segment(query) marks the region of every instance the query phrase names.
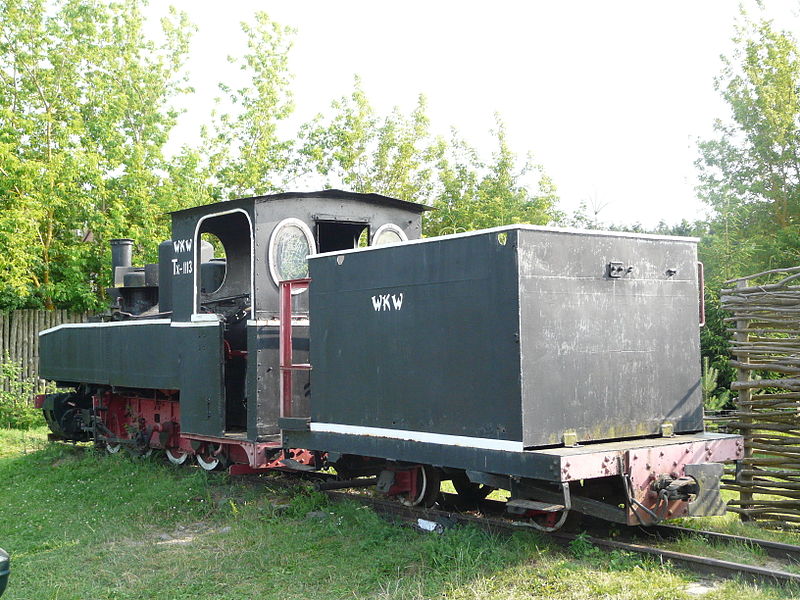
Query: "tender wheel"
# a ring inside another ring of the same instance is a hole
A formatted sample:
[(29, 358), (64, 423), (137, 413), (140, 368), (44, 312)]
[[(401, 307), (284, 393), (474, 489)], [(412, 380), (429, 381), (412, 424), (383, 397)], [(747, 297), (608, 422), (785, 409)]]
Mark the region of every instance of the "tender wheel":
[(185, 464), (189, 456), (188, 452), (178, 449), (167, 449), (165, 452), (167, 458), (171, 464), (178, 466)]
[(195, 455), (196, 461), (201, 468), (207, 471), (222, 470), (225, 466), (224, 456), (220, 454), (213, 454), (218, 449), (208, 445), (203, 448), (203, 450)]
[(414, 499), (405, 494), (398, 497), (404, 506), (419, 506), (430, 507), (434, 505), (439, 494), (441, 481), (439, 472), (435, 468), (425, 465), (417, 469), (417, 494)]

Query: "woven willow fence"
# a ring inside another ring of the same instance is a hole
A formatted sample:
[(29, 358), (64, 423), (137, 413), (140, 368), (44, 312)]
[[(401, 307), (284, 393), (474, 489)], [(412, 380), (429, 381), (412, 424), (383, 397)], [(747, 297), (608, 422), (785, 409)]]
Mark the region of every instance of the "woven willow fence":
[(741, 432), (745, 437), (745, 456), (733, 478), (726, 481), (724, 488), (739, 492), (739, 499), (729, 503), (729, 510), (739, 513), (742, 519), (772, 524), (800, 526), (800, 267), (768, 271), (728, 282), (735, 286), (721, 291), (722, 306), (732, 315), (725, 320), (732, 335), (733, 366), (737, 368), (738, 378), (730, 387), (738, 393), (737, 407), (728, 426), (728, 430)]
[[(87, 320), (87, 315), (60, 310), (49, 311), (43, 310), (19, 310), (0, 314), (0, 360), (4, 360), (7, 355), (13, 361), (20, 365), (20, 379), (38, 380), (38, 332), (45, 329), (64, 323), (75, 322), (83, 322)], [(0, 377), (0, 389), (7, 392), (11, 383)], [(38, 382), (39, 388), (44, 382)]]

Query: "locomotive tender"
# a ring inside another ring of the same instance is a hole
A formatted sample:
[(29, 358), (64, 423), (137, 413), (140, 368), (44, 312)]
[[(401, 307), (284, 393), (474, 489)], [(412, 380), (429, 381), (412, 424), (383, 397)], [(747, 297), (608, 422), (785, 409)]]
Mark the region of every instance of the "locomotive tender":
[(742, 437), (703, 432), (698, 322), (702, 314), (702, 273), (696, 257), (697, 239), (516, 225), (421, 240), (422, 205), (379, 195), (327, 190), (313, 193), (288, 193), (216, 203), (172, 213), (172, 238), (159, 246), (159, 264), (131, 267), (131, 240), (112, 241), (115, 287), (108, 290), (113, 302), (109, 315), (99, 322), (62, 325), (40, 333), (40, 375), (72, 391), (36, 397), (56, 440), (93, 441), (113, 453), (123, 448), (142, 454), (162, 448), (171, 462), (182, 465), (191, 455), (204, 469), (229, 468), (232, 473), (256, 473), (274, 469), (313, 470), (333, 466), (343, 479), (373, 475), (378, 489), (410, 505), (434, 503), (442, 480), (450, 480), (460, 495), (476, 500), (495, 489), (509, 490), (508, 512), (529, 516), (543, 530), (558, 528), (571, 510), (626, 524), (649, 524), (677, 516), (721, 514), (725, 509), (718, 490), (723, 462), (743, 457)]

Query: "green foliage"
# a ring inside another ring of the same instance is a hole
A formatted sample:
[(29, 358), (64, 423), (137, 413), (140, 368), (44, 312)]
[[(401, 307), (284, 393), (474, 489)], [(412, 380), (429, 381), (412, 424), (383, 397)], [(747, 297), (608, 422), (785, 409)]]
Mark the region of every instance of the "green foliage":
[(701, 380), (701, 387), (703, 395), (704, 406), (707, 410), (714, 411), (720, 410), (726, 406), (730, 400), (730, 390), (726, 389), (720, 390), (718, 384), (719, 370), (710, 365), (710, 360), (707, 356), (703, 358), (703, 366)]
[[(723, 58), (724, 68), (715, 85), (730, 108), (730, 118), (715, 122), (716, 137), (699, 143), (699, 195), (713, 211), (700, 247), (700, 256), (706, 267), (707, 280), (706, 301), (707, 324), (701, 335), (702, 353), (708, 365), (706, 375), (717, 373), (717, 389), (706, 393), (708, 408), (721, 407), (730, 401), (726, 392), (736, 372), (729, 364), (728, 338), (718, 297), (711, 290), (717, 290), (729, 279), (770, 269), (797, 265), (800, 261), (800, 94), (800, 56), (795, 38), (788, 32), (775, 30), (771, 21), (751, 18), (743, 12), (734, 37), (735, 49), (731, 55)], [(713, 383), (704, 380), (709, 389)]]
[(425, 97), (420, 94), (416, 107), (406, 116), (397, 108), (383, 117), (376, 114), (356, 76), (353, 93), (332, 102), (330, 116), (319, 115), (301, 127), (299, 135), (301, 143), (297, 167), (299, 176), (314, 175), (324, 177), (325, 187), (340, 187), (362, 193), (379, 193), (409, 201), (426, 202), (433, 187), (435, 162), (442, 152), (441, 144), (430, 136)]
[(595, 545), (591, 541), (589, 536), (585, 531), (576, 536), (573, 540), (569, 542), (569, 548), (571, 553), (575, 558), (582, 559), (593, 557), (601, 554), (601, 550)]
[(241, 86), (220, 83), (222, 94), (199, 148), (184, 147), (173, 158), (164, 157), (164, 147), (180, 112), (175, 104), (189, 90), (183, 68), (192, 29), (185, 16), (172, 10), (164, 21), (158, 44), (144, 35), (142, 7), (145, 0), (0, 0), (0, 309), (39, 307), (92, 311), (104, 306), (103, 290), (111, 281), (108, 241), (116, 237), (133, 237), (137, 262), (155, 262), (158, 242), (169, 237), (167, 212), (216, 200), (281, 191), (307, 180), (364, 192), (373, 192), (434, 205), (441, 209), (425, 226), (428, 235), (516, 222), (547, 223), (555, 217), (555, 186), (529, 157), (521, 164), (508, 145), (503, 124), (497, 120), (495, 153), (485, 159), (454, 133), (451, 145), (431, 135), (424, 96), (408, 114), (398, 109), (379, 116), (370, 105), (357, 78), (352, 94), (333, 102), (329, 113), (301, 126), (295, 134), (286, 134), (287, 120), (293, 110), (288, 62), (294, 32), (258, 12), (253, 22), (242, 24), (248, 50), (230, 61), (246, 78)]
[(293, 107), (289, 85), (288, 56), (294, 31), (271, 20), (265, 12), (256, 12), (254, 24), (242, 23), (242, 29), (247, 38), (247, 52), (240, 58), (228, 57), (228, 61), (250, 77), (247, 85), (235, 89), (224, 83), (218, 84), (226, 99), (218, 98), (211, 129), (204, 129), (203, 138), (208, 147), (208, 169), (215, 181), (214, 198), (218, 200), (264, 194), (282, 191), (292, 158), (293, 142), (281, 139), (278, 133), (279, 124), (291, 115)]
[(0, 363), (0, 428), (27, 430), (44, 424), (42, 412), (33, 406), (33, 397), (35, 386), (34, 381), (22, 378), (20, 364), (10, 359), (7, 352)]
[(732, 55), (724, 59), (724, 69), (716, 84), (731, 111), (730, 120), (715, 122), (716, 138), (699, 143), (699, 196), (714, 210), (709, 232), (701, 249), (714, 288), (730, 278), (773, 268), (795, 265), (800, 261), (800, 123), (800, 60), (795, 39), (789, 32), (775, 30), (771, 22), (763, 19), (753, 20), (743, 13), (734, 40), (736, 47)]
[(496, 128), (493, 132), (498, 145), (489, 160), (482, 159), (477, 151), (462, 140), (453, 132), (450, 144), (442, 146), (441, 157), (437, 165), (438, 189), (432, 204), (437, 210), (426, 217), (425, 228), (426, 235), (440, 235), (516, 223), (546, 224), (557, 219), (556, 204), (558, 199), (554, 183), (544, 172), (542, 166), (533, 163), (530, 154), (520, 166), (516, 155), (508, 145), (505, 129), (500, 117), (496, 115)]
[(62, 306), (78, 310), (95, 309), (101, 303), (102, 288), (110, 282), (107, 240), (116, 237), (135, 237), (147, 261), (156, 258), (152, 241), (169, 237), (164, 211), (176, 208), (176, 198), (189, 203), (196, 199), (188, 194), (177, 197), (174, 183), (166, 184), (164, 174), (172, 168), (161, 152), (178, 114), (170, 101), (187, 90), (180, 70), (188, 49), (189, 26), (184, 15), (173, 12), (162, 22), (163, 42), (159, 45), (144, 36), (140, 0), (112, 3), (101, 0), (4, 0), (0, 2), (0, 259), (0, 300), (5, 308)]
[(729, 335), (727, 331), (727, 325), (723, 320), (728, 314), (722, 309), (718, 293), (706, 287), (705, 292), (705, 303), (706, 325), (701, 330), (701, 354), (703, 358), (704, 364), (708, 363), (708, 369), (713, 369), (716, 374), (716, 388), (709, 392), (709, 402), (705, 406), (711, 410), (724, 408), (730, 400), (729, 386), (736, 378), (736, 370), (729, 364), (730, 354)]
[(330, 501), (326, 495), (320, 492), (310, 490), (302, 487), (291, 499), (286, 511), (286, 515), (292, 518), (305, 518), (308, 512), (321, 511), (325, 511), (330, 509)]

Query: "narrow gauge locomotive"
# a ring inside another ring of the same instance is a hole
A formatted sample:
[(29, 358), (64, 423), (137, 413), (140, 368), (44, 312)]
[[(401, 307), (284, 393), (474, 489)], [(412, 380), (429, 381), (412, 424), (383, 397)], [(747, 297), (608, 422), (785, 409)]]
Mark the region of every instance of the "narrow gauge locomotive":
[(626, 524), (649, 524), (678, 516), (719, 514), (725, 510), (719, 492), (722, 462), (742, 458), (742, 437), (703, 432), (699, 364), (699, 322), (702, 317), (702, 273), (696, 255), (696, 239), (517, 225), (420, 240), (423, 206), (379, 195), (328, 190), (241, 199), (172, 212), (172, 239), (159, 245), (159, 264), (131, 267), (131, 240), (112, 241), (115, 287), (108, 290), (113, 302), (108, 315), (98, 322), (62, 325), (40, 333), (40, 375), (72, 391), (36, 397), (56, 440), (93, 441), (113, 453), (123, 448), (142, 454), (162, 448), (171, 462), (182, 465), (191, 455), (203, 469), (229, 468), (231, 473), (256, 473), (274, 469), (316, 470), (333, 466), (343, 479), (372, 475), (379, 490), (412, 505), (435, 503), (442, 480), (450, 480), (459, 494), (475, 500), (495, 489), (508, 490), (507, 511), (528, 516), (543, 530), (558, 528), (571, 510)]

